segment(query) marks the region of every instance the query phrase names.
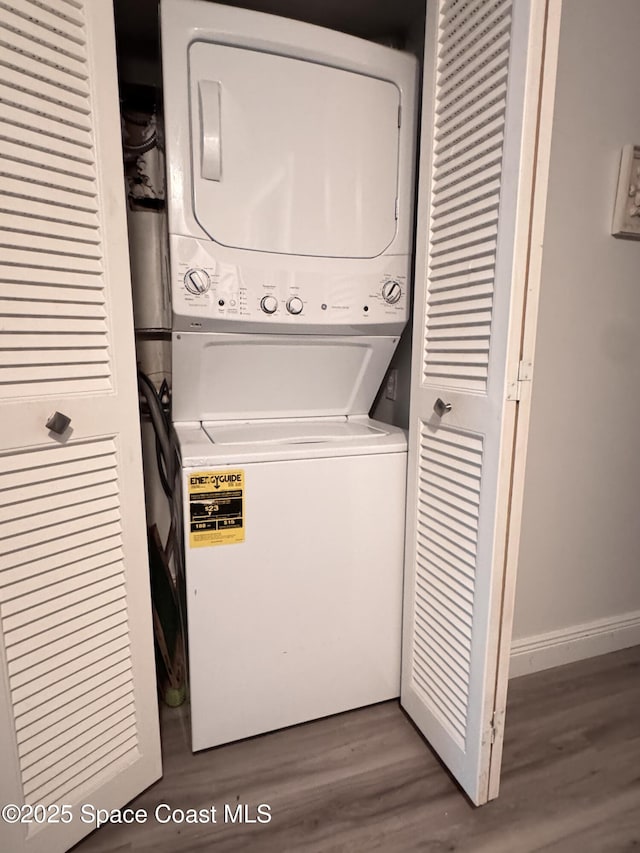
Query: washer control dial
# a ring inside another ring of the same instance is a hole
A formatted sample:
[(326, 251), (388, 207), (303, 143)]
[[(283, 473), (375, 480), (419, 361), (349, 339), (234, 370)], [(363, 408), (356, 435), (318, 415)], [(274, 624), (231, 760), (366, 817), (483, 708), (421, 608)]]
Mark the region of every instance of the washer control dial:
[(211, 284), (209, 276), (204, 269), (196, 268), (192, 268), (184, 275), (184, 283), (187, 290), (191, 293), (197, 295), (206, 293), (210, 288)]
[(275, 296), (271, 295), (266, 295), (261, 298), (260, 306), (263, 312), (267, 314), (274, 314), (278, 306), (278, 302)]
[(400, 283), (394, 280), (388, 280), (383, 284), (382, 291), (382, 296), (386, 303), (392, 305), (397, 303), (400, 299), (402, 295), (402, 289)]
[(290, 314), (297, 315), (301, 313), (303, 309), (303, 302), (299, 297), (295, 296), (289, 298), (286, 304), (287, 310)]

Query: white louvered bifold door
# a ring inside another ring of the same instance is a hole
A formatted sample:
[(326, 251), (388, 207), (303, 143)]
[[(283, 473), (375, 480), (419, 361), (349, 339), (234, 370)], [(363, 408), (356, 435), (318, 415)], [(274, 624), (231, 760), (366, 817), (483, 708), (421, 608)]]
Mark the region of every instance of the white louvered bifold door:
[[(498, 679), (507, 679), (506, 666), (497, 671), (499, 644), (510, 644), (511, 621), (503, 595), (505, 550), (516, 402), (507, 399), (509, 383), (517, 374), (533, 164), (544, 5), (517, 0), (441, 0), (427, 4), (427, 20), (418, 219), (411, 402), (402, 684), (400, 701), (472, 800), (479, 805), (498, 792), (488, 787), (491, 755), (502, 736), (503, 707), (493, 706)], [(438, 399), (452, 408), (436, 412)]]
[[(23, 810), (24, 824), (0, 820), (0, 850), (62, 852), (95, 827), (79, 818), (81, 804), (110, 809), (121, 806), (159, 777), (161, 771), (128, 258), (113, 25), (112, 0), (0, 0), (0, 755), (0, 804), (43, 806), (33, 813)], [(48, 430), (46, 423), (56, 410), (72, 419), (62, 436)]]

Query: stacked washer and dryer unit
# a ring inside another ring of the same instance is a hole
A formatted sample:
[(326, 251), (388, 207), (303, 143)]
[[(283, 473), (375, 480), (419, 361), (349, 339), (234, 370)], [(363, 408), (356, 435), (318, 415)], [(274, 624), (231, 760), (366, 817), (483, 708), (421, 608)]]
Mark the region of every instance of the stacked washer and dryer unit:
[(399, 694), (406, 459), (406, 439), (402, 430), (370, 420), (368, 414), (408, 316), (415, 121), (416, 60), (398, 51), (311, 25), (196, 0), (161, 0), (161, 14), (173, 319), (173, 419), (182, 457), (186, 587), (193, 750), (200, 749), (394, 697)]

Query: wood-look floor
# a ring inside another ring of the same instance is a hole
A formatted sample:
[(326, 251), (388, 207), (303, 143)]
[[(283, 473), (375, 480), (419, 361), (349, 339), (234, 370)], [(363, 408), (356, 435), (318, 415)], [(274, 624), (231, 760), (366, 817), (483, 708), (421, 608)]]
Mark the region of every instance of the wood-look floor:
[(640, 647), (512, 680), (510, 685), (500, 798), (479, 810), (469, 805), (395, 701), (192, 755), (188, 746), (188, 721), (182, 709), (163, 713), (164, 778), (134, 802), (150, 811), (163, 801), (175, 808), (201, 808), (224, 803), (270, 804), (273, 820), (267, 825), (159, 825), (153, 820), (141, 826), (104, 826), (75, 847), (73, 853), (188, 853), (192, 851), (267, 853), (368, 853), (372, 851), (470, 851), (477, 853), (527, 853), (533, 851), (600, 853), (640, 850)]

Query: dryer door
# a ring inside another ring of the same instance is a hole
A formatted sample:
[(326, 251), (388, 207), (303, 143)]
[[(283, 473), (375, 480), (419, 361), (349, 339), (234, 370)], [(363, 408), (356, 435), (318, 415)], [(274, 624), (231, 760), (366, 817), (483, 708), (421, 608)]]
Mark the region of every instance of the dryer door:
[(400, 93), (395, 83), (291, 57), (199, 41), (189, 47), (191, 135), (195, 217), (214, 241), (229, 247), (285, 254), (333, 257), (371, 258), (383, 253), (396, 234)]

